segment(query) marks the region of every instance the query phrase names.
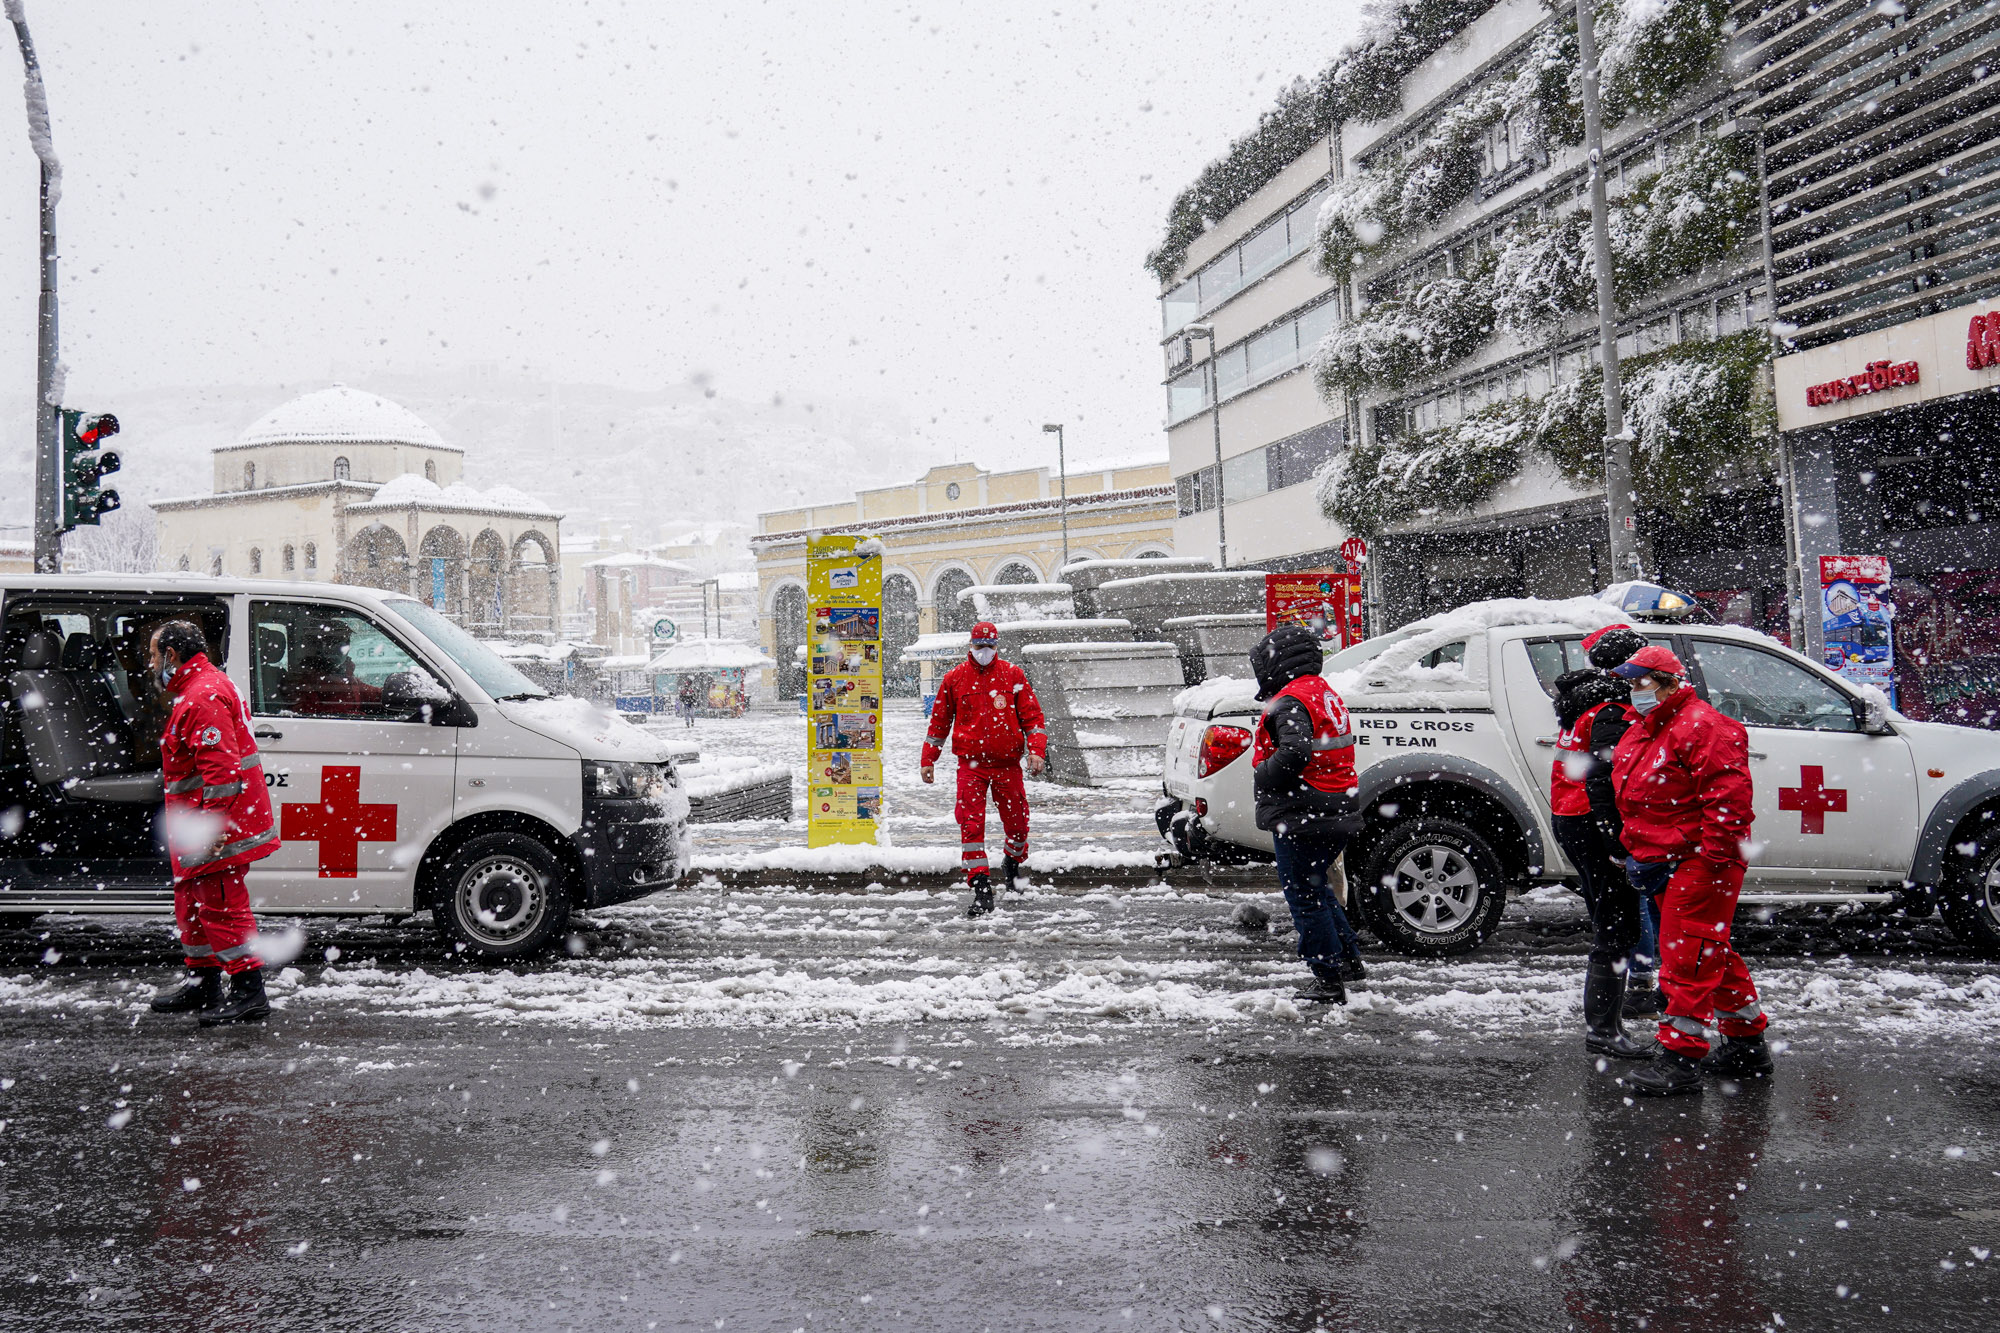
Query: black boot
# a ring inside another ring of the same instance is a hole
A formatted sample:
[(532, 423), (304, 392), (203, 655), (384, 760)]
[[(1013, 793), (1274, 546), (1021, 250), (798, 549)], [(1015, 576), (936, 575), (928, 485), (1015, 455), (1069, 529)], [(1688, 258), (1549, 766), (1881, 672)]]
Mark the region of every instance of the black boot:
[(1702, 1091), (1701, 1066), (1695, 1058), (1662, 1048), (1650, 1061), (1619, 1077), (1619, 1083), (1638, 1095), (1647, 1096), (1664, 1096), (1684, 1094), (1698, 1094)]
[(264, 990), (261, 966), (237, 973), (232, 977), (228, 999), (215, 1008), (203, 1011), (199, 1020), (201, 1026), (212, 1026), (243, 1022), (262, 1021), (272, 1011)]
[(1340, 973), (1343, 984), (1358, 989), (1364, 989), (1368, 971), (1360, 957), (1350, 957), (1342, 960), (1340, 964)]
[(967, 917), (975, 919), (991, 913), (995, 907), (994, 891), (988, 877), (984, 872), (971, 877), (970, 884), (973, 894), (973, 900), (967, 912)]
[(1635, 1039), (1624, 1030), (1620, 1016), (1627, 978), (1612, 963), (1593, 961), (1587, 967), (1583, 999), (1587, 1051), (1620, 1059), (1644, 1059), (1651, 1055), (1654, 1048), (1652, 1043)]
[(1006, 888), (1010, 893), (1016, 891), (1021, 866), (1013, 856), (1004, 856), (1001, 869), (1001, 877)]
[(1624, 1020), (1635, 1020), (1656, 1015), (1662, 1013), (1664, 1000), (1655, 985), (1655, 978), (1649, 974), (1628, 974), (1621, 1012)]
[(1347, 994), (1342, 978), (1342, 969), (1336, 965), (1317, 965), (1313, 967), (1314, 978), (1312, 982), (1295, 992), (1295, 998), (1309, 1003), (1346, 1004)]
[(188, 978), (179, 986), (170, 990), (163, 989), (151, 999), (149, 1007), (153, 1012), (173, 1013), (212, 1009), (223, 1003), (222, 969), (210, 967), (191, 969)]
[(1738, 1080), (1768, 1078), (1773, 1071), (1773, 1058), (1762, 1033), (1748, 1038), (1724, 1037), (1700, 1063), (1701, 1072), (1709, 1075)]

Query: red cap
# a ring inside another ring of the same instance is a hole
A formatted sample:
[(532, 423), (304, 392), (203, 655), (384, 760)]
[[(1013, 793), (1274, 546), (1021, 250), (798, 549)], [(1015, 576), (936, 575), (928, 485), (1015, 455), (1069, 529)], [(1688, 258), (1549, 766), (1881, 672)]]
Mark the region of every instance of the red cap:
[(991, 622), (983, 621), (975, 624), (970, 631), (970, 641), (974, 643), (996, 643), (998, 637), (996, 625)]
[(1587, 654), (1602, 637), (1612, 629), (1629, 629), (1634, 627), (1621, 623), (1601, 628), (1584, 637), (1581, 646)]
[(1684, 677), (1687, 671), (1676, 655), (1666, 647), (1655, 644), (1639, 649), (1627, 661), (1612, 669), (1613, 674), (1629, 679), (1652, 673)]

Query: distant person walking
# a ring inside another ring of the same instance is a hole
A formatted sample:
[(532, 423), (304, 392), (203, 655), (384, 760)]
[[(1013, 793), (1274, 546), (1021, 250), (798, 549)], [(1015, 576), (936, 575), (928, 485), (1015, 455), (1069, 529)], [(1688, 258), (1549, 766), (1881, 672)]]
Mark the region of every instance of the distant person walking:
[(677, 708), (687, 728), (693, 729), (698, 698), (697, 687), (692, 677), (683, 677), (678, 685)]
[[(156, 995), (149, 1004), (154, 1012), (199, 1012), (202, 1026), (261, 1020), (269, 1014), (260, 961), (251, 948), (255, 925), (246, 887), (247, 865), (279, 849), (278, 833), (248, 713), (230, 679), (209, 660), (202, 631), (193, 622), (176, 620), (160, 625), (150, 641), (150, 662), (161, 689), (173, 699), (161, 740), (166, 832), (173, 876), (175, 915), (190, 976), (180, 987)], [(232, 982), (226, 1000), (220, 983), (226, 973)]]
[(1321, 673), (1324, 657), (1319, 639), (1301, 625), (1282, 625), (1266, 636), (1250, 654), (1264, 708), (1256, 729), (1253, 755), (1256, 826), (1274, 835), (1277, 872), (1297, 931), (1299, 952), (1316, 981), (1299, 996), (1310, 1001), (1345, 1004), (1347, 983), (1365, 979), (1358, 941), (1329, 880), (1347, 843), (1361, 827), (1353, 749), (1355, 738), (1344, 702)]
[(1642, 934), (1641, 899), (1624, 870), (1625, 853), (1611, 777), (1611, 755), (1639, 715), (1630, 708), (1631, 685), (1611, 671), (1647, 644), (1643, 635), (1627, 625), (1600, 630), (1582, 640), (1591, 665), (1556, 678), (1557, 754), (1552, 766), (1550, 795), (1555, 839), (1575, 867), (1593, 928), (1583, 993), (1586, 1050), (1597, 1054), (1635, 1060), (1651, 1055), (1653, 1045), (1628, 1036), (1621, 1022), (1631, 953)]
[[(1773, 1065), (1763, 1034), (1768, 1024), (1747, 966), (1730, 946), (1732, 922), (1747, 867), (1743, 846), (1754, 817), (1745, 727), (1697, 697), (1678, 658), (1664, 646), (1652, 645), (1633, 653), (1614, 673), (1632, 682), (1632, 705), (1641, 717), (1622, 737), (1614, 754), (1612, 778), (1631, 878), (1641, 892), (1661, 892), (1660, 982), (1668, 1001), (1659, 1029), (1661, 1053), (1620, 1081), (1644, 1096), (1699, 1093), (1703, 1072), (1734, 1078), (1766, 1077)], [(1712, 1018), (1722, 1034), (1722, 1044), (1711, 1052), (1704, 1031)]]
[(1028, 853), (1029, 811), (1023, 774), (1038, 775), (1045, 767), (1047, 743), (1045, 714), (1024, 672), (997, 656), (997, 626), (981, 621), (972, 628), (967, 660), (950, 669), (940, 681), (921, 758), (921, 778), (926, 784), (935, 782), (935, 767), (948, 736), (959, 763), (955, 815), (961, 831), (962, 865), (974, 898), (967, 915), (977, 918), (993, 911), (995, 902), (985, 845), (987, 792), (991, 792), (1006, 837), (1001, 877), (1012, 890)]

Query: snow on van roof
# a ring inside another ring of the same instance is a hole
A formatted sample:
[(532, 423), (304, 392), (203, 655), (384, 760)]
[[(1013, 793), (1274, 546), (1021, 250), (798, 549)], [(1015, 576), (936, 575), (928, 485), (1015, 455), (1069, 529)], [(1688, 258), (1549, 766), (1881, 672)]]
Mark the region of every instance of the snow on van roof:
[(1406, 687), (1431, 690), (1448, 684), (1436, 674), (1445, 668), (1418, 666), (1423, 658), (1471, 635), (1487, 630), (1516, 626), (1563, 625), (1587, 631), (1632, 622), (1629, 616), (1614, 606), (1591, 596), (1557, 600), (1533, 598), (1505, 598), (1473, 603), (1403, 626), (1397, 639), (1376, 656), (1343, 675), (1352, 678), (1360, 688), (1375, 689)]

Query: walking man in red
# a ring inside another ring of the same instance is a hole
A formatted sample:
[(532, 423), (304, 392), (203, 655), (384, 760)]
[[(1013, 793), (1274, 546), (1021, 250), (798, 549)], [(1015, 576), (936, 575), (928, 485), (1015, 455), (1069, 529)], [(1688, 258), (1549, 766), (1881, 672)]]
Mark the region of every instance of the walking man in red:
[[(1767, 1077), (1773, 1065), (1763, 1035), (1767, 1022), (1747, 967), (1730, 946), (1731, 926), (1747, 867), (1742, 846), (1754, 818), (1745, 727), (1698, 698), (1678, 657), (1661, 645), (1639, 649), (1612, 673), (1632, 681), (1631, 705), (1641, 716), (1623, 735), (1613, 755), (1612, 778), (1632, 882), (1643, 893), (1661, 893), (1659, 981), (1668, 1001), (1659, 1029), (1661, 1052), (1620, 1081), (1643, 1096), (1699, 1093), (1703, 1072), (1734, 1078)], [(1713, 1017), (1724, 1041), (1711, 1053), (1704, 1031)]]
[(974, 898), (967, 915), (977, 918), (994, 910), (994, 898), (985, 846), (987, 792), (990, 788), (1006, 836), (1002, 875), (1011, 890), (1028, 851), (1029, 813), (1023, 777), (1023, 755), (1027, 774), (1039, 774), (1045, 766), (1047, 742), (1044, 713), (1024, 671), (997, 657), (997, 627), (982, 621), (971, 629), (968, 660), (950, 669), (941, 680), (921, 758), (921, 776), (925, 784), (935, 782), (935, 767), (948, 734), (959, 765), (955, 816), (961, 830), (963, 866)]
[[(259, 960), (250, 947), (255, 928), (245, 880), (248, 865), (278, 849), (278, 833), (247, 711), (228, 676), (210, 662), (201, 629), (190, 621), (170, 621), (155, 631), (150, 644), (150, 664), (162, 689), (173, 697), (172, 710), (162, 735), (162, 771), (166, 795), (165, 821), (174, 881), (175, 915), (190, 976), (181, 986), (155, 996), (150, 1007), (157, 1012), (199, 1011), (202, 1026), (261, 1020), (269, 1014)], [(226, 1000), (221, 982), (225, 972), (232, 981)]]

